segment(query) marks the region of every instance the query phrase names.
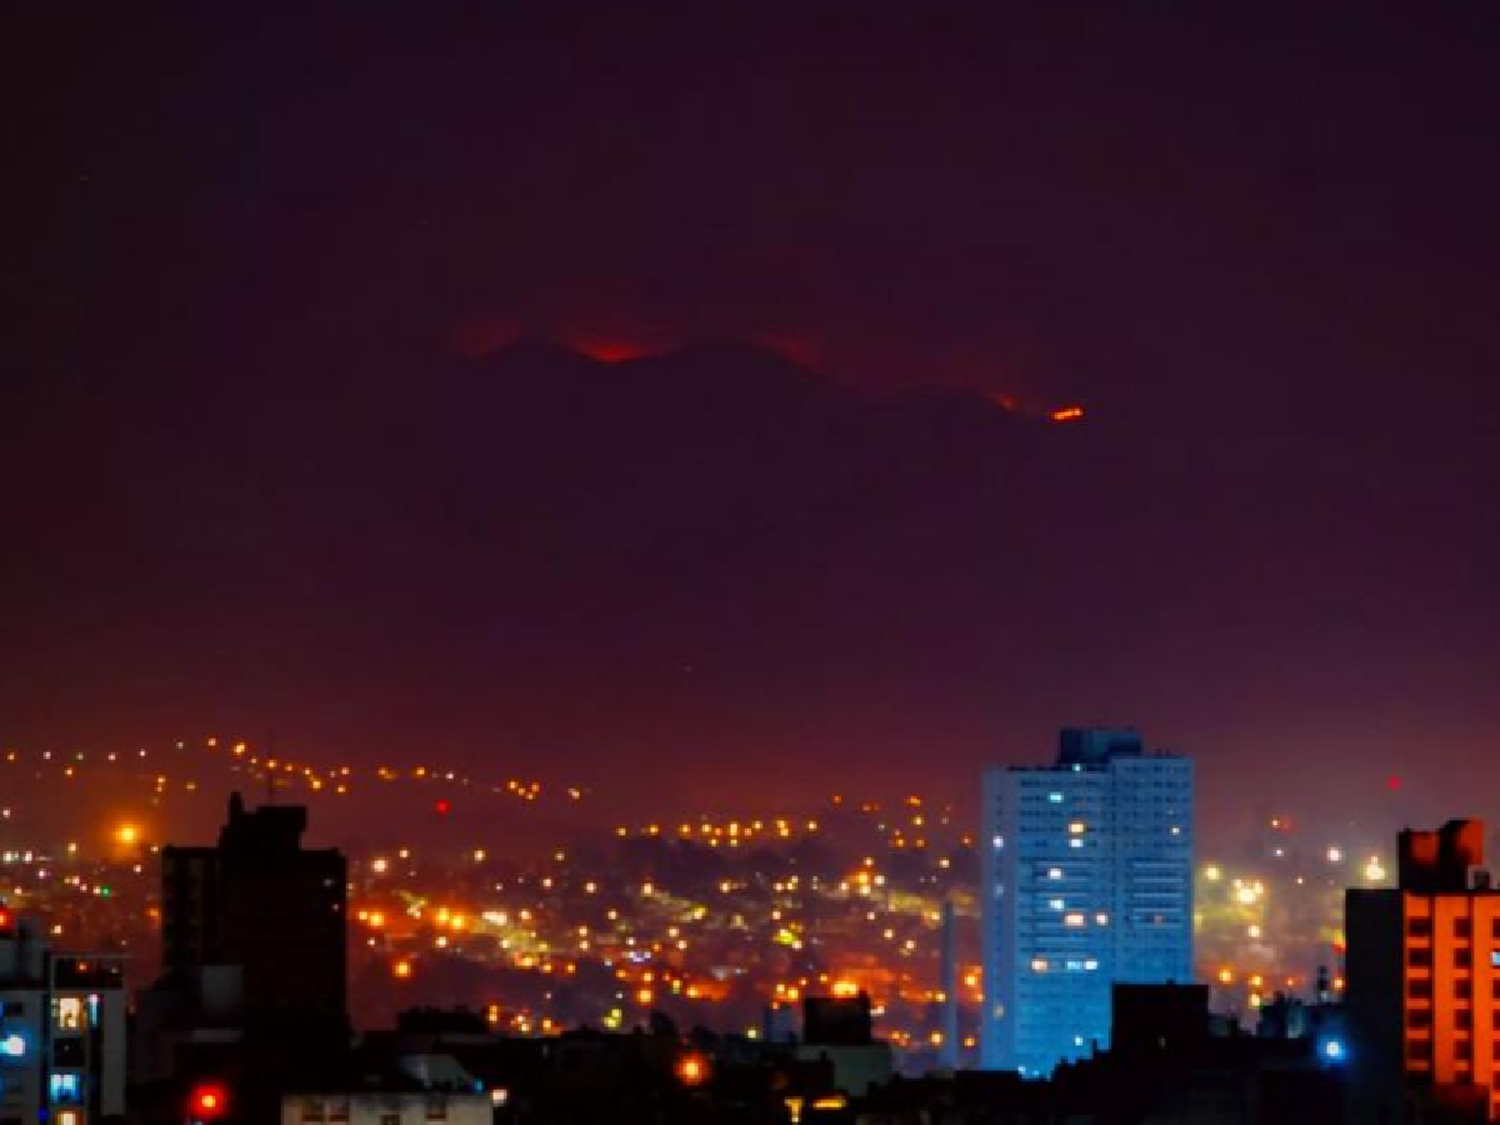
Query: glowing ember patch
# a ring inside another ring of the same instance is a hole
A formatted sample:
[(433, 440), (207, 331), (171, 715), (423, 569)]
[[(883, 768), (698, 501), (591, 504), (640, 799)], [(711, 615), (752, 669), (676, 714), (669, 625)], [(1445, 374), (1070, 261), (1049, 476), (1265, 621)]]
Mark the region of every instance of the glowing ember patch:
[(759, 345), (792, 363), (807, 369), (816, 371), (822, 369), (824, 360), (823, 352), (819, 345), (807, 337), (793, 334), (771, 334), (760, 337)]
[(1081, 420), (1084, 416), (1084, 409), (1077, 405), (1072, 405), (1053, 410), (1050, 415), (1051, 422), (1063, 423)]
[(616, 363), (642, 358), (652, 354), (650, 349), (639, 345), (623, 341), (589, 339), (569, 341), (573, 349), (590, 358), (600, 362)]

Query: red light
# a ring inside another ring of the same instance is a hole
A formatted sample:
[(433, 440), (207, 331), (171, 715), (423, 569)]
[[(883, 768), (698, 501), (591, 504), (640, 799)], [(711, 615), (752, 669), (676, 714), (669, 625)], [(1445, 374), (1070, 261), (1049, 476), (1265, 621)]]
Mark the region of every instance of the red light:
[(198, 1120), (210, 1120), (222, 1117), (226, 1114), (228, 1106), (228, 1096), (224, 1086), (217, 1084), (210, 1083), (199, 1085), (193, 1089), (189, 1101), (192, 1117)]
[(1402, 779), (1396, 775), (1390, 775), (1386, 781), (1386, 786), (1388, 790), (1394, 792), (1400, 790), (1402, 783)]
[(446, 815), (451, 812), (451, 802), (446, 799), (440, 799), (435, 802), (434, 808), (436, 813), (440, 815)]

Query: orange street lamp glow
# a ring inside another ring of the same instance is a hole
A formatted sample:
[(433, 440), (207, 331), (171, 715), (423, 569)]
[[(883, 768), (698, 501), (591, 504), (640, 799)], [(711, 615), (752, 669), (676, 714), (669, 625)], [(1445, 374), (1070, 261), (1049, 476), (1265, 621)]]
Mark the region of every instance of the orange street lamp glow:
[(685, 1086), (697, 1086), (703, 1084), (709, 1076), (709, 1067), (706, 1058), (698, 1053), (684, 1055), (678, 1062), (676, 1068), (677, 1077)]

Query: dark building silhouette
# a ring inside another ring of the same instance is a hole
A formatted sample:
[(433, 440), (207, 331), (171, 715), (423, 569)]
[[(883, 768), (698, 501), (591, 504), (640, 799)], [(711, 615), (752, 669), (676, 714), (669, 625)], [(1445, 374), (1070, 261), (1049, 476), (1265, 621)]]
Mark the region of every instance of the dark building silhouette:
[(308, 819), (304, 807), (265, 806), (249, 812), (236, 793), (216, 847), (166, 847), (162, 854), (163, 975), (139, 995), (134, 1029), (132, 1113), (142, 1123), (195, 1121), (194, 1099), (204, 1090), (214, 1093), (220, 1125), (277, 1120), (284, 1093), (317, 1091), (347, 1060), (351, 1036), (346, 1007), (346, 861), (338, 850), (307, 850), (301, 846)]
[(1306, 1035), (1245, 1034), (1233, 1023), (1221, 1035), (1208, 1008), (1208, 987), (1201, 985), (1114, 985), (1110, 1050), (1059, 1069), (1051, 1084), (1050, 1117), (1025, 1116), (1016, 1120), (1079, 1120), (1118, 1125), (1163, 1125), (1168, 1122), (1220, 1125), (1334, 1125), (1344, 1116), (1342, 1052), (1327, 1053), (1325, 1029), (1335, 1026), (1340, 1014), (1320, 1008), (1308, 1018)]
[(804, 1039), (806, 1043), (816, 1045), (861, 1046), (873, 1042), (873, 1026), (871, 1002), (868, 994), (861, 992), (855, 997), (807, 996), (803, 1001)]
[(874, 1037), (872, 1005), (868, 994), (861, 992), (855, 997), (805, 997), (803, 1001), (803, 1041), (796, 1049), (797, 1058), (809, 1063), (823, 1063), (832, 1067), (834, 1087), (843, 1095), (862, 1096), (872, 1087), (889, 1082), (894, 1070), (890, 1044)]
[(212, 966), (240, 966), (246, 1012), (267, 1015), (295, 1014), (343, 1021), (346, 1010), (345, 916), (347, 863), (337, 849), (306, 850), (300, 844), (307, 825), (306, 809), (298, 806), (264, 806), (248, 812), (239, 793), (230, 798), (228, 816), (216, 847), (166, 847), (163, 853), (163, 959), (167, 973), (190, 972)]
[(1210, 1034), (1209, 990), (1206, 985), (1137, 985), (1116, 983), (1113, 987), (1111, 1050), (1121, 1060), (1134, 1061), (1165, 1055), (1184, 1057), (1201, 1051)]

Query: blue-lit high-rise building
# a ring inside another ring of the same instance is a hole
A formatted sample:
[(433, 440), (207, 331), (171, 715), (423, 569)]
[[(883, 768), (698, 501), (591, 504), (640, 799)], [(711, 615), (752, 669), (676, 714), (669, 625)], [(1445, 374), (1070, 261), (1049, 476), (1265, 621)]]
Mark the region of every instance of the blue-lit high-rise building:
[(1087, 1056), (1094, 1045), (1108, 1046), (1112, 983), (1190, 982), (1193, 977), (1193, 765), (1181, 755), (1144, 752), (1140, 736), (1132, 729), (1064, 729), (1054, 766), (991, 768), (983, 776), (982, 896), (985, 1003), (982, 1024), (982, 1064), (988, 1068), (1020, 1070), (1028, 1077), (1047, 1076), (1059, 1062)]

